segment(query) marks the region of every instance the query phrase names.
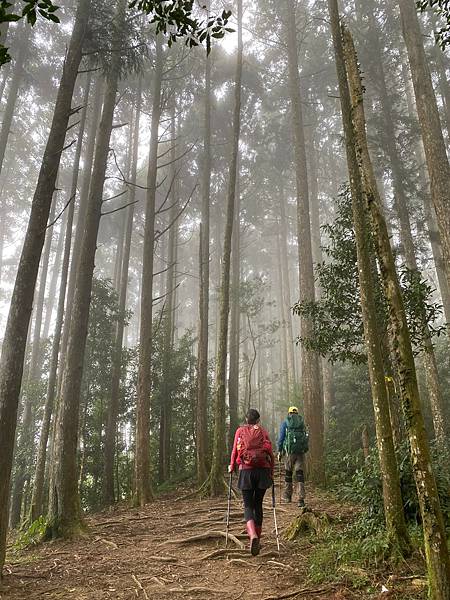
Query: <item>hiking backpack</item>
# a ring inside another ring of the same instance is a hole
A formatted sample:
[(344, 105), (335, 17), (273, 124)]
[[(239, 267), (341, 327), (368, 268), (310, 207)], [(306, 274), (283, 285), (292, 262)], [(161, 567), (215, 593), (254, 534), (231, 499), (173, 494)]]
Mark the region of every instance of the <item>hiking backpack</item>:
[(267, 441), (262, 429), (259, 425), (255, 424), (256, 425), (248, 425), (241, 427), (238, 446), (238, 453), (241, 463), (251, 468), (270, 467), (270, 443)]
[(303, 418), (300, 414), (290, 414), (286, 419), (287, 428), (283, 447), (286, 454), (300, 454), (305, 453), (309, 450), (308, 435)]

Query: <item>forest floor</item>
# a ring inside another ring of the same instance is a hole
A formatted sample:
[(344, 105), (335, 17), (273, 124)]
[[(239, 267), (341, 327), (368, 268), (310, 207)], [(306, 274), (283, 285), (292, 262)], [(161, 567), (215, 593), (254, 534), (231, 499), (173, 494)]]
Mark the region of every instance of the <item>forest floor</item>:
[[(404, 600), (426, 598), (421, 557), (405, 563), (393, 573), (384, 566), (372, 570), (349, 564), (340, 569), (330, 567), (312, 575), (311, 557), (327, 554), (326, 541), (317, 533), (306, 533), (294, 542), (285, 541), (283, 532), (300, 512), (295, 503), (276, 505), (281, 547), (278, 555), (269, 493), (266, 504), (261, 555), (253, 557), (248, 553), (241, 504), (237, 496), (232, 503), (230, 532), (237, 538), (229, 541), (227, 551), (222, 534), (225, 530), (226, 500), (200, 500), (194, 497), (179, 499), (173, 494), (168, 494), (142, 509), (117, 508), (87, 517), (89, 529), (85, 537), (73, 542), (55, 541), (20, 550), (9, 549), (0, 591), (0, 600), (68, 599), (79, 600), (126, 600), (134, 598), (147, 600), (180, 599), (280, 600), (284, 598), (299, 598), (329, 600), (392, 598)], [(355, 509), (336, 500), (333, 496), (322, 491), (309, 490), (308, 505), (316, 515), (325, 514), (337, 532), (354, 519)]]

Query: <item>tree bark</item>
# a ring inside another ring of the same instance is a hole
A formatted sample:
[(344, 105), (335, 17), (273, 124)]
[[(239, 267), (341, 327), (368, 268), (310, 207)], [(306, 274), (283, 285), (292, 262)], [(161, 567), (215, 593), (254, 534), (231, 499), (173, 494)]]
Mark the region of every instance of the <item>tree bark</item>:
[(210, 245), (210, 198), (211, 176), (211, 57), (207, 55), (205, 61), (205, 82), (203, 147), (201, 223), (200, 236), (200, 279), (199, 302), (199, 327), (198, 360), (197, 404), (196, 413), (196, 445), (197, 481), (201, 485), (206, 481), (208, 473), (208, 429), (207, 416), (208, 394), (208, 363), (209, 329)]
[(57, 245), (55, 251), (55, 256), (52, 269), (52, 274), (46, 304), (44, 325), (41, 336), (42, 340), (47, 340), (49, 336), (50, 326), (55, 302), (57, 285), (61, 267), (62, 253), (63, 255), (64, 234), (65, 226), (67, 218), (67, 214), (65, 212), (64, 216), (58, 237)]
[(8, 497), (16, 423), (18, 401), (22, 376), (27, 333), (31, 314), (33, 298), (49, 212), (70, 115), (73, 92), (82, 55), (82, 49), (90, 8), (90, 0), (79, 0), (75, 22), (63, 69), (50, 131), (33, 199), (30, 217), (14, 287), (3, 345), (0, 366), (0, 438), (1, 442), (0, 461), (0, 573), (4, 564), (6, 533), (8, 517)]
[(148, 164), (144, 235), (143, 262), (140, 311), (140, 345), (138, 375), (136, 416), (136, 447), (135, 470), (135, 504), (142, 506), (149, 502), (153, 497), (150, 479), (150, 416), (151, 378), (153, 299), (154, 252), (155, 208), (157, 179), (158, 131), (161, 113), (161, 93), (163, 62), (163, 56), (161, 36), (157, 36), (156, 43), (156, 59), (152, 105), (151, 133), (149, 149), (149, 160)]
[(233, 445), (235, 432), (239, 424), (239, 369), (240, 347), (240, 272), (241, 268), (240, 261), (240, 196), (239, 173), (237, 173), (236, 180), (236, 190), (234, 214), (234, 220), (232, 236), (231, 264), (231, 306), (230, 329), (229, 352), (229, 369), (228, 390), (230, 423), (228, 439), (228, 445), (230, 453)]
[(351, 95), (352, 119), (355, 131), (356, 150), (360, 167), (367, 206), (370, 213), (383, 286), (388, 305), (390, 329), (395, 341), (395, 349), (399, 370), (401, 395), (410, 445), (411, 458), (422, 519), (429, 583), (429, 596), (435, 600), (447, 600), (450, 595), (450, 561), (446, 538), (446, 532), (437, 489), (432, 467), (418, 389), (413, 355), (402, 297), (395, 267), (395, 263), (382, 210), (367, 144), (362, 85), (352, 38), (348, 30), (343, 29), (344, 49)]
[(128, 198), (129, 205), (127, 210), (125, 236), (123, 252), (119, 298), (119, 320), (116, 333), (113, 366), (111, 378), (111, 389), (110, 402), (107, 413), (107, 420), (105, 432), (104, 457), (104, 492), (103, 500), (105, 504), (114, 504), (114, 461), (120, 386), (124, 329), (124, 323), (126, 307), (132, 235), (133, 231), (134, 205), (136, 194), (137, 163), (138, 155), (139, 131), (142, 96), (142, 81), (140, 77), (136, 93), (136, 98), (132, 147), (131, 167), (129, 176), (130, 186)]
[[(396, 144), (392, 102), (389, 96), (383, 64), (383, 59), (379, 39), (380, 34), (378, 25), (372, 13), (369, 19), (369, 25), (375, 33), (372, 45), (376, 58), (374, 62), (385, 131), (383, 136), (386, 154), (389, 160), (392, 176), (394, 195), (394, 205), (400, 227), (401, 254), (403, 255), (407, 268), (414, 273), (419, 273), (411, 227), (408, 203), (404, 189), (404, 178), (399, 151)], [(426, 306), (421, 307), (422, 327), (424, 346), (423, 358), (435, 433), (439, 445), (445, 449), (446, 443), (445, 410), (433, 345), (426, 315)]]
[[(297, 231), (298, 241), (300, 302), (315, 301), (310, 215), (306, 151), (304, 132), (303, 117), (297, 48), (297, 35), (294, 0), (285, 0), (287, 8), (287, 26), (288, 70), (289, 89), (293, 127), (297, 196)], [(317, 483), (323, 483), (325, 478), (323, 452), (323, 400), (321, 396), (319, 354), (302, 347), (302, 383), (305, 419), (310, 431), (310, 449), (308, 455), (308, 467), (310, 480)], [(313, 336), (313, 323), (309, 317), (300, 317), (301, 338), (309, 338)]]
[(92, 171), (92, 166), (94, 157), (95, 145), (103, 99), (104, 77), (99, 75), (96, 82), (90, 128), (87, 138), (86, 147), (83, 158), (83, 174), (78, 206), (78, 211), (72, 254), (69, 271), (66, 294), (66, 306), (63, 325), (59, 362), (60, 364), (57, 388), (59, 393), (61, 386), (61, 380), (64, 368), (71, 316), (75, 285), (81, 247), (84, 230)]
[(31, 521), (35, 520), (44, 513), (44, 482), (46, 469), (47, 447), (54, 407), (58, 362), (64, 315), (64, 310), (71, 249), (72, 235), (76, 196), (83, 137), (85, 128), (91, 77), (88, 73), (83, 96), (83, 109), (81, 115), (77, 143), (75, 152), (70, 193), (70, 202), (67, 212), (65, 226), (64, 245), (56, 320), (51, 353), (46, 396), (37, 457), (31, 504)]
[(224, 238), (220, 292), (220, 305), (218, 351), (216, 361), (216, 369), (214, 419), (213, 455), (210, 476), (210, 491), (212, 496), (222, 495), (224, 489), (223, 476), (224, 456), (226, 444), (225, 410), (227, 347), (230, 293), (231, 251), (238, 163), (241, 116), (241, 91), (243, 52), (242, 29), (242, 0), (237, 0), (238, 41), (236, 70), (234, 88), (233, 131), (232, 149), (229, 173), (225, 229)]
[(369, 373), (374, 411), (377, 444), (380, 459), (384, 509), (387, 531), (393, 545), (398, 546), (403, 553), (409, 552), (410, 544), (405, 522), (400, 487), (399, 477), (392, 435), (388, 401), (385, 383), (383, 362), (378, 325), (377, 326), (373, 273), (371, 265), (368, 224), (368, 216), (364, 206), (363, 191), (356, 153), (355, 142), (355, 135), (351, 118), (352, 112), (340, 27), (338, 4), (337, 0), (328, 0), (328, 8), (330, 17), (342, 115), (352, 202), (353, 221), (355, 233), (362, 313), (367, 351)]
[(170, 172), (171, 189), (170, 196), (170, 208), (168, 222), (170, 228), (169, 235), (167, 257), (167, 266), (165, 290), (165, 304), (163, 354), (163, 386), (161, 414), (159, 477), (160, 482), (166, 481), (170, 478), (171, 470), (171, 437), (172, 409), (172, 397), (169, 382), (172, 361), (174, 330), (175, 312), (176, 262), (178, 230), (178, 223), (177, 214), (179, 210), (178, 187), (176, 179), (177, 175), (175, 167), (176, 159), (175, 141), (177, 137), (176, 119), (176, 106), (172, 108), (171, 123), (171, 150), (170, 155), (171, 159)]
[(103, 193), (120, 69), (122, 58), (123, 27), (126, 9), (126, 0), (120, 0), (115, 17), (117, 30), (112, 42), (111, 64), (107, 75), (103, 109), (97, 137), (84, 231), (78, 266), (69, 332), (67, 350), (62, 381), (60, 401), (56, 420), (54, 454), (54, 471), (52, 497), (52, 504), (50, 508), (50, 528), (53, 536), (69, 538), (78, 535), (83, 528), (83, 523), (79, 496), (77, 454), (80, 398), (88, 325), (97, 238), (101, 215)]
[[(16, 465), (11, 504), (10, 518), (9, 523), (11, 528), (15, 528), (20, 523), (22, 500), (25, 482), (27, 478), (27, 470), (31, 468), (34, 449), (33, 415), (36, 408), (36, 385), (40, 377), (41, 363), (40, 365), (41, 330), (43, 309), (53, 230), (52, 226), (47, 231), (41, 263), (41, 273), (39, 281), (39, 288), (35, 304), (36, 305), (34, 323), (34, 327), (30, 363), (24, 393), (24, 406), (22, 420), (22, 424), (16, 445), (16, 452), (15, 461)], [(56, 194), (49, 215), (49, 223), (53, 221), (55, 212)]]
[(282, 188), (280, 194), (280, 234), (281, 256), (283, 287), (283, 300), (286, 311), (285, 317), (287, 324), (288, 356), (288, 367), (290, 379), (290, 387), (294, 388), (296, 381), (296, 368), (294, 346), (295, 342), (293, 332), (291, 311), (292, 301), (290, 281), (290, 271), (289, 266), (288, 247), (289, 231), (286, 212), (286, 201), (284, 191)]

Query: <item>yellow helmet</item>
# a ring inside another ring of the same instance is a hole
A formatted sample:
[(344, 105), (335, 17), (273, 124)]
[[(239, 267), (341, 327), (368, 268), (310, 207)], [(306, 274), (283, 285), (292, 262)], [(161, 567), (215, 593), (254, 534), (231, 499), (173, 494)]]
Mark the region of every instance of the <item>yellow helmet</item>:
[(289, 407), (288, 412), (289, 414), (294, 413), (298, 414), (298, 408), (294, 406), (290, 406), (292, 407)]

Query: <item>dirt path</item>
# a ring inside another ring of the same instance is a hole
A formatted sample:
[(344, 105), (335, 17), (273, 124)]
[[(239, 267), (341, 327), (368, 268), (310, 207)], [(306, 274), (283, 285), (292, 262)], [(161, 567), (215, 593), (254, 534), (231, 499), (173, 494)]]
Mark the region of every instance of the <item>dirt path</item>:
[[(52, 542), (24, 551), (6, 566), (3, 584), (0, 588), (0, 600), (68, 599), (81, 600), (122, 600), (134, 598), (156, 600), (171, 598), (196, 599), (239, 599), (300, 598), (328, 600), (342, 600), (364, 597), (341, 585), (310, 586), (306, 582), (305, 548), (282, 540), (280, 556), (277, 551), (271, 506), (268, 501), (265, 507), (265, 525), (263, 534), (261, 555), (255, 558), (248, 553), (241, 504), (237, 499), (232, 502), (231, 532), (237, 538), (228, 545), (229, 550), (224, 554), (225, 540), (218, 532), (225, 532), (225, 502), (188, 499), (181, 502), (163, 498), (143, 509), (123, 510), (100, 514), (88, 519), (90, 535), (76, 542)], [(280, 529), (285, 528), (299, 510), (293, 504), (277, 506), (277, 515)], [(324, 497), (317, 494), (309, 494), (309, 504), (313, 510), (323, 511)], [(342, 515), (344, 508), (327, 500), (326, 512)], [(189, 542), (179, 542), (193, 536), (201, 537)], [(201, 538), (209, 533), (211, 537)]]

